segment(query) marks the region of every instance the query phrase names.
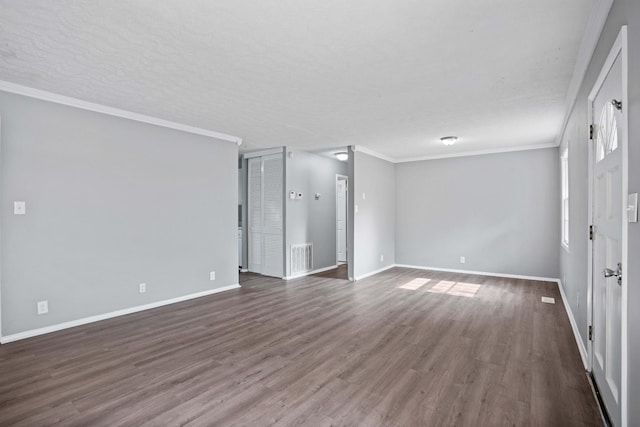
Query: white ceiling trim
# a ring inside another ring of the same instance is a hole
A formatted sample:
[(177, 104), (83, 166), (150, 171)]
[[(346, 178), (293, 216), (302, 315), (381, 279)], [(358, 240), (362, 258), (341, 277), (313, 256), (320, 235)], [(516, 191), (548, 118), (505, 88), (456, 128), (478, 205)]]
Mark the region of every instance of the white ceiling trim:
[(521, 151), (525, 151), (558, 147), (553, 141), (552, 143), (518, 146), (506, 147), (494, 149), (479, 150), (475, 151), (436, 155), (398, 159), (396, 159), (395, 163), (402, 163), (418, 161), (431, 160), (462, 157), (484, 155), (496, 154)]
[(278, 147), (276, 148), (268, 149), (249, 152), (247, 152), (242, 155), (244, 159), (248, 159), (257, 157), (261, 157), (276, 154), (283, 154), (285, 149), (284, 147)]
[(554, 141), (550, 143), (519, 146), (515, 146), (491, 149), (435, 155), (401, 158), (391, 158), (361, 146), (354, 146), (354, 151), (358, 151), (381, 159), (393, 163), (403, 163), (419, 161), (434, 160), (451, 158), (486, 155), (522, 151), (536, 150), (539, 149), (554, 148), (558, 146)]
[(89, 102), (78, 99), (20, 85), (0, 80), (0, 91), (12, 93), (81, 109), (127, 119), (190, 133), (214, 138), (220, 140), (232, 142), (238, 145), (242, 144), (242, 138), (235, 136), (170, 121), (103, 105)]
[(361, 145), (355, 145), (351, 147), (354, 152), (361, 152), (380, 159), (393, 163), (397, 163), (397, 160), (395, 159), (374, 151), (367, 148)]
[(564, 118), (556, 139), (555, 145), (560, 146), (572, 110), (575, 104), (587, 70), (603, 29), (614, 0), (596, 0), (593, 6), (581, 44), (578, 53), (578, 57), (576, 61), (565, 104), (565, 113)]

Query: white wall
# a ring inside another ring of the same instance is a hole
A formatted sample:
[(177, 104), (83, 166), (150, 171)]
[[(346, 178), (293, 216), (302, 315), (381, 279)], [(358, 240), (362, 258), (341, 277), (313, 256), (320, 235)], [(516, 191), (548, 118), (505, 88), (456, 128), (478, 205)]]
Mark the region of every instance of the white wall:
[[(1, 247), (2, 335), (7, 335), (237, 284), (237, 145), (231, 143), (7, 93), (0, 92), (1, 140)], [(13, 200), (27, 201), (27, 215), (13, 216)], [(49, 300), (49, 314), (36, 315), (36, 301)], [(138, 293), (139, 282), (147, 282), (147, 293)], [(209, 281), (209, 271), (216, 271), (216, 281)]]
[[(396, 244), (396, 263), (408, 265), (554, 278), (558, 277), (559, 206), (558, 185), (558, 149), (547, 149), (396, 164)], [(466, 264), (460, 264), (460, 256), (466, 257)]]

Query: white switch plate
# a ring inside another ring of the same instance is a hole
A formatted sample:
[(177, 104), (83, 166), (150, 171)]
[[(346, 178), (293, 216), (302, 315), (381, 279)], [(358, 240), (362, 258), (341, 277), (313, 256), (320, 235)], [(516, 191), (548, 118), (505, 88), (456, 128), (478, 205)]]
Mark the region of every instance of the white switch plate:
[(461, 264), (465, 264), (466, 263), (466, 259), (465, 256), (461, 256), (460, 258), (460, 262)]
[(633, 193), (628, 196), (628, 222), (633, 223), (639, 222), (638, 221), (638, 193)]
[(146, 291), (146, 283), (140, 283), (139, 286), (139, 293), (145, 293)]
[(354, 208), (355, 213), (358, 213), (359, 209), (358, 210), (358, 205), (355, 205)]
[(17, 215), (25, 215), (26, 213), (26, 202), (24, 201), (14, 201), (14, 214)]
[(362, 193), (362, 199), (365, 200), (366, 198), (366, 194), (364, 193)]
[(42, 301), (37, 302), (37, 314), (40, 315), (48, 313), (48, 301), (46, 300)]
[(384, 260), (384, 256), (382, 253), (380, 256), (380, 262), (383, 262)]
[(210, 280), (213, 281), (216, 279), (216, 275), (215, 271), (211, 271), (213, 272), (210, 272)]

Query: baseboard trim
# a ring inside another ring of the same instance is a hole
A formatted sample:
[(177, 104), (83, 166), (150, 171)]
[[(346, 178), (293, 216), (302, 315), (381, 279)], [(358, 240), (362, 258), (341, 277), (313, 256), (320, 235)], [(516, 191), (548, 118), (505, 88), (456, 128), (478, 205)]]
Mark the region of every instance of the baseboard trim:
[(571, 309), (571, 307), (568, 302), (561, 280), (557, 279), (557, 283), (565, 309), (571, 325), (574, 337), (578, 347), (580, 354), (585, 370), (589, 370), (588, 363), (588, 353), (585, 345), (580, 335), (579, 328), (577, 327), (577, 323)]
[(377, 270), (355, 277), (355, 280), (361, 280), (380, 273), (395, 267), (397, 266), (396, 264), (392, 264), (392, 265), (387, 266)]
[(41, 328), (35, 329), (0, 337), (0, 343), (4, 344), (41, 335), (71, 328), (112, 318), (118, 317), (143, 311), (163, 306), (194, 299), (214, 294), (229, 290), (241, 288), (239, 284), (230, 285), (205, 291), (186, 295), (166, 300), (159, 301), (139, 306), (118, 310), (111, 312), (66, 322)]
[(303, 277), (327, 271), (338, 268), (338, 264), (318, 269), (306, 272), (288, 276), (283, 277), (284, 280), (289, 280)]
[(434, 271), (467, 274), (478, 275), (483, 276), (498, 277), (530, 280), (537, 281), (552, 282), (556, 283), (559, 279), (555, 278), (510, 274), (475, 271), (468, 270), (454, 269), (439, 268), (423, 266), (400, 264), (396, 264), (395, 267), (407, 268), (425, 270), (430, 270)]

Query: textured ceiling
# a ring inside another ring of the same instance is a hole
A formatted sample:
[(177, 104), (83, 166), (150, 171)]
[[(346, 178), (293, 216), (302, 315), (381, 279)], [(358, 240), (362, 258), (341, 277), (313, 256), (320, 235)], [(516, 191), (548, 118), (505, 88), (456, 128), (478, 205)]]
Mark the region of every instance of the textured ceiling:
[[(242, 137), (244, 149), (287, 145), (310, 150), (356, 144), (397, 159), (461, 152), (552, 143), (563, 118), (565, 98), (593, 0), (254, 0), (214, 1), (122, 0), (100, 1), (0, 0), (0, 79), (80, 99)], [(461, 137), (459, 144), (445, 148), (437, 138), (451, 134)]]

